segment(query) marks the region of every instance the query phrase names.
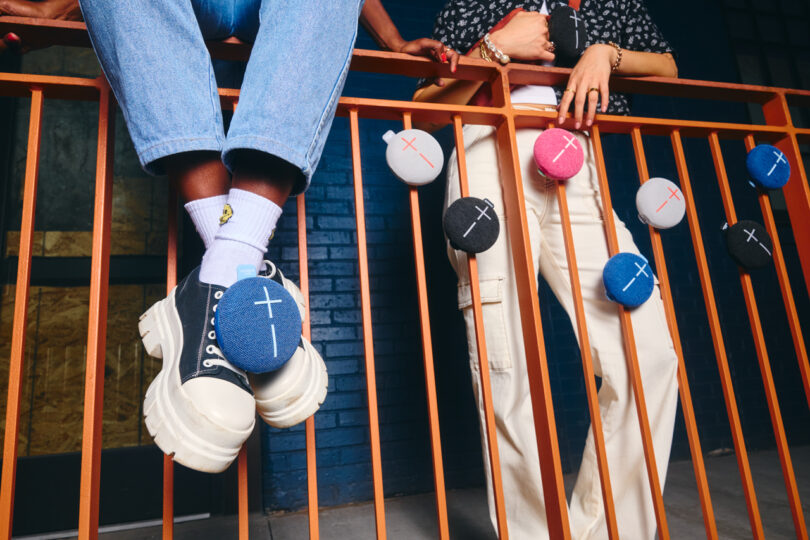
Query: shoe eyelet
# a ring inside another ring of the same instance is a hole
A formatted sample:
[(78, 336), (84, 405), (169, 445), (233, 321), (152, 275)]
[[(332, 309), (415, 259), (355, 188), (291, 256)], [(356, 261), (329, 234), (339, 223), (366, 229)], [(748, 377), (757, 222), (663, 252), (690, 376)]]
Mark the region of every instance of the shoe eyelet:
[(216, 312), (218, 304), (214, 304), (211, 311)]
[[(216, 354), (215, 347), (212, 345), (208, 345), (206, 348), (206, 352), (209, 354)], [(207, 362), (211, 362), (208, 360), (204, 361)]]
[(208, 334), (208, 338), (214, 340), (212, 339), (216, 339), (216, 334), (214, 330), (210, 330)]
[(216, 318), (212, 317), (210, 323), (211, 325), (215, 325), (215, 319)]
[(207, 368), (209, 368), (213, 367), (213, 363), (209, 360), (204, 360), (203, 362), (203, 366)]
[(223, 293), (222, 291), (216, 291), (214, 295), (215, 299), (219, 299), (222, 297)]

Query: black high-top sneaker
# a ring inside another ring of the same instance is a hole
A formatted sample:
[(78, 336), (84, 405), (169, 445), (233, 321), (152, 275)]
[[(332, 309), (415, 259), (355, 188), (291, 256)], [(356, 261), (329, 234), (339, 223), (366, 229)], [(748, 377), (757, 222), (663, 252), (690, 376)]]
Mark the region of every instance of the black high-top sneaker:
[(219, 349), (214, 328), (214, 319), (217, 303), (226, 288), (199, 282), (199, 266), (174, 288), (168, 297), (156, 303), (140, 317), (139, 328), (145, 349), (152, 356), (163, 359), (162, 368), (147, 390), (144, 405), (144, 414), (147, 427), (159, 448), (180, 464), (202, 472), (222, 472), (235, 459), (242, 445), (252, 431), (255, 423), (255, 405), (247, 375), (226, 361)]
[[(328, 381), (326, 366), (318, 351), (302, 336), (299, 345), (292, 357), (278, 370), (263, 374), (250, 374), (250, 383), (255, 394), (256, 408), (263, 420), (271, 426), (279, 428), (291, 427), (307, 419), (317, 411), (326, 397)], [(265, 261), (266, 268), (259, 275), (280, 283), (292, 296), (298, 304), (302, 321), (305, 317), (305, 305), (303, 296), (299, 288), (290, 280), (285, 278), (280, 270), (271, 261)]]

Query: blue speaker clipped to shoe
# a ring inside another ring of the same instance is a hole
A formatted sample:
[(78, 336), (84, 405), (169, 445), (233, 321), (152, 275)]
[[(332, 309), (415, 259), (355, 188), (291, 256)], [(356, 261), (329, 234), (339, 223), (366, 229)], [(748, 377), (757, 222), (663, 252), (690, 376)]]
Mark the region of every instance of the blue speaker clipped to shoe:
[(261, 277), (248, 277), (238, 281), (225, 291), (218, 303), (215, 314), (215, 330), (218, 343), (225, 358), (236, 367), (251, 373), (264, 373), (278, 370), (293, 356), (299, 344), (302, 330), (302, 321), (297, 303), (286, 289), (274, 280)]
[(788, 182), (791, 173), (791, 169), (786, 157), (783, 152), (771, 145), (765, 144), (760, 144), (753, 148), (748, 154), (746, 160), (746, 165), (749, 173), (758, 186), (764, 189), (778, 189), (784, 186)]
[(603, 271), (603, 281), (607, 296), (610, 300), (621, 304), (627, 307), (636, 307), (644, 303), (651, 295), (654, 289), (654, 279), (652, 270), (646, 258), (637, 254), (624, 252), (611, 257), (606, 264)]

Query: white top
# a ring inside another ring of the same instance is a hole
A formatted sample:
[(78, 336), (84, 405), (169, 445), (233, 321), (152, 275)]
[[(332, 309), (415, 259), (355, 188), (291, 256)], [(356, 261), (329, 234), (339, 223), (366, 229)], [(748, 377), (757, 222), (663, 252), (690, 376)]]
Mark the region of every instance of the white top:
[[(558, 103), (554, 90), (551, 86), (531, 85), (525, 85), (517, 87), (511, 91), (511, 99), (512, 103), (525, 103), (557, 105)], [(544, 0), (540, 12), (545, 15), (549, 14), (546, 1)], [(554, 66), (554, 61), (544, 61), (541, 65), (548, 66)]]

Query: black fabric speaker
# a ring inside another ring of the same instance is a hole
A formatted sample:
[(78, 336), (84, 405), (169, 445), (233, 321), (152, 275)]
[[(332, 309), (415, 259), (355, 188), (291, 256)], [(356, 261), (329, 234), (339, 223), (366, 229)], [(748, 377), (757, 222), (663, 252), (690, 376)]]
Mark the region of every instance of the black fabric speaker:
[(487, 250), (494, 244), (498, 237), (500, 229), (499, 220), (495, 213), (493, 204), (487, 199), (482, 200), (474, 197), (465, 197), (455, 201), (448, 207), (443, 220), (445, 233), (453, 248), (470, 253), (479, 253)]
[(587, 37), (584, 18), (578, 12), (568, 5), (560, 5), (550, 13), (549, 26), (550, 39), (555, 45), (555, 54), (563, 64), (569, 64), (576, 61), (584, 51)]
[(729, 254), (739, 266), (746, 270), (760, 268), (766, 266), (771, 262), (773, 247), (772, 242), (764, 226), (754, 221), (748, 220), (741, 220), (726, 229), (726, 243)]

